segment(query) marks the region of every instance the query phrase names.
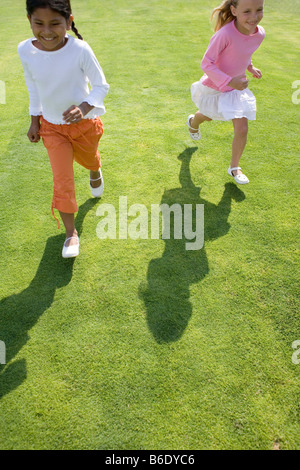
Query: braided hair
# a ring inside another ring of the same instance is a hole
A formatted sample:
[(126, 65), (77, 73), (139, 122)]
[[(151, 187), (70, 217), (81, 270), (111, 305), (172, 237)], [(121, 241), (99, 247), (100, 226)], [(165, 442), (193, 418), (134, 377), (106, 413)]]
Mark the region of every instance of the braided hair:
[[(26, 0), (26, 4), (27, 14), (31, 17), (34, 12), (37, 8), (49, 8), (54, 11), (61, 15), (68, 21), (72, 12), (71, 6), (70, 4), (70, 0)], [(74, 21), (72, 21), (71, 28), (72, 30), (79, 39), (83, 40), (83, 37), (79, 33), (75, 25)]]

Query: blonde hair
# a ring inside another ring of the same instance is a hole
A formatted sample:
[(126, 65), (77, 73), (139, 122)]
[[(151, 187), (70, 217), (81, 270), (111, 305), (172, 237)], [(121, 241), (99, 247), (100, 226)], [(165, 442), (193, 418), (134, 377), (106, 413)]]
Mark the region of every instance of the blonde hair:
[(214, 9), (212, 14), (211, 16), (211, 20), (214, 20), (215, 16), (216, 18), (216, 22), (214, 28), (215, 32), (216, 32), (220, 29), (226, 24), (234, 20), (235, 18), (231, 11), (231, 6), (234, 6), (236, 8), (238, 4), (238, 0), (224, 0), (219, 6)]

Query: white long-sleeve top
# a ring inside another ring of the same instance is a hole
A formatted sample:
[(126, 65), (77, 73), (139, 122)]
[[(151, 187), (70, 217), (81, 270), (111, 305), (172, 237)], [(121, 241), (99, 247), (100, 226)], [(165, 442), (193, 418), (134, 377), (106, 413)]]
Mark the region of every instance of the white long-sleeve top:
[(24, 70), (25, 80), (29, 94), (29, 114), (34, 116), (43, 115), (44, 119), (54, 124), (65, 124), (62, 114), (72, 105), (79, 105), (84, 101), (95, 107), (85, 116), (86, 120), (105, 114), (105, 108), (103, 101), (108, 92), (109, 88), (101, 67), (90, 46), (84, 41), (67, 35), (68, 41), (62, 48), (56, 51), (42, 51), (33, 45), (34, 38), (23, 41), (18, 46), (18, 51)]

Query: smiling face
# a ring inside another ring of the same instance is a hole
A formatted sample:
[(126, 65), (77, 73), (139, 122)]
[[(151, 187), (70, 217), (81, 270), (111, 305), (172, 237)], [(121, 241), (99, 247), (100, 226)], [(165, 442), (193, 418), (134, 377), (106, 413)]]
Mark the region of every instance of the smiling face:
[(256, 32), (257, 26), (263, 17), (264, 0), (239, 0), (237, 6), (238, 7), (231, 6), (231, 10), (232, 14), (236, 17), (236, 26), (239, 31), (243, 34), (247, 35), (252, 34)]
[(73, 20), (72, 14), (68, 20), (59, 13), (49, 8), (37, 8), (30, 17), (28, 16), (33, 33), (38, 42), (37, 47), (42, 50), (47, 51), (56, 51), (63, 47), (65, 43), (66, 32), (71, 29), (71, 25)]

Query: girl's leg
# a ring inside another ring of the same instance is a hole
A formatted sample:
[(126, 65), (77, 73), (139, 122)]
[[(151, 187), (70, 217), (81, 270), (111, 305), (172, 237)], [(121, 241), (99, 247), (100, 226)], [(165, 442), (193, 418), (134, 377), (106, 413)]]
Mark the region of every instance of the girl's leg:
[[(53, 175), (53, 189), (52, 212), (54, 216), (53, 209), (58, 210), (66, 230), (66, 238), (76, 236), (77, 232), (75, 228), (74, 215), (78, 210), (75, 193), (75, 188), (73, 168), (73, 150), (72, 145), (68, 140), (64, 134), (61, 134), (59, 126), (52, 125), (43, 123), (43, 131), (42, 133), (43, 141), (48, 153)], [(78, 240), (72, 239), (66, 243), (66, 246), (78, 244)]]
[[(58, 145), (53, 153), (48, 150), (50, 161), (52, 168), (54, 185), (53, 208), (56, 208), (59, 212), (66, 231), (66, 238), (77, 236), (77, 232), (75, 228), (75, 218), (74, 216), (78, 209), (76, 201), (73, 167), (73, 150), (71, 145), (67, 142)], [(65, 243), (65, 247), (78, 244), (77, 240), (72, 238)]]
[[(66, 238), (75, 237), (79, 236), (75, 227), (75, 218), (73, 212), (72, 214), (66, 213), (59, 211), (62, 220), (66, 230)], [(67, 247), (73, 245), (77, 245), (78, 243), (77, 239), (72, 238), (66, 242), (65, 245)]]
[(199, 112), (201, 111), (197, 111), (193, 119), (190, 120), (190, 124), (191, 126), (190, 131), (191, 133), (195, 133), (197, 132), (200, 125), (201, 124), (205, 121), (211, 121), (211, 119), (201, 113)]
[(90, 183), (93, 188), (99, 188), (103, 183), (102, 179), (98, 179), (100, 175), (99, 170), (101, 163), (100, 155), (98, 148), (99, 141), (103, 133), (103, 124), (100, 117), (90, 120), (84, 120), (77, 125), (81, 132), (81, 138), (77, 138), (73, 141), (74, 155), (75, 161), (85, 168), (90, 170), (90, 179), (95, 181), (91, 181)]
[[(232, 159), (230, 165), (231, 168), (239, 166), (239, 162), (242, 155), (247, 142), (248, 126), (248, 118), (242, 118), (238, 119), (232, 119), (234, 130), (234, 137), (232, 145)], [(237, 170), (232, 172), (234, 176), (238, 174), (242, 174), (241, 170)]]

